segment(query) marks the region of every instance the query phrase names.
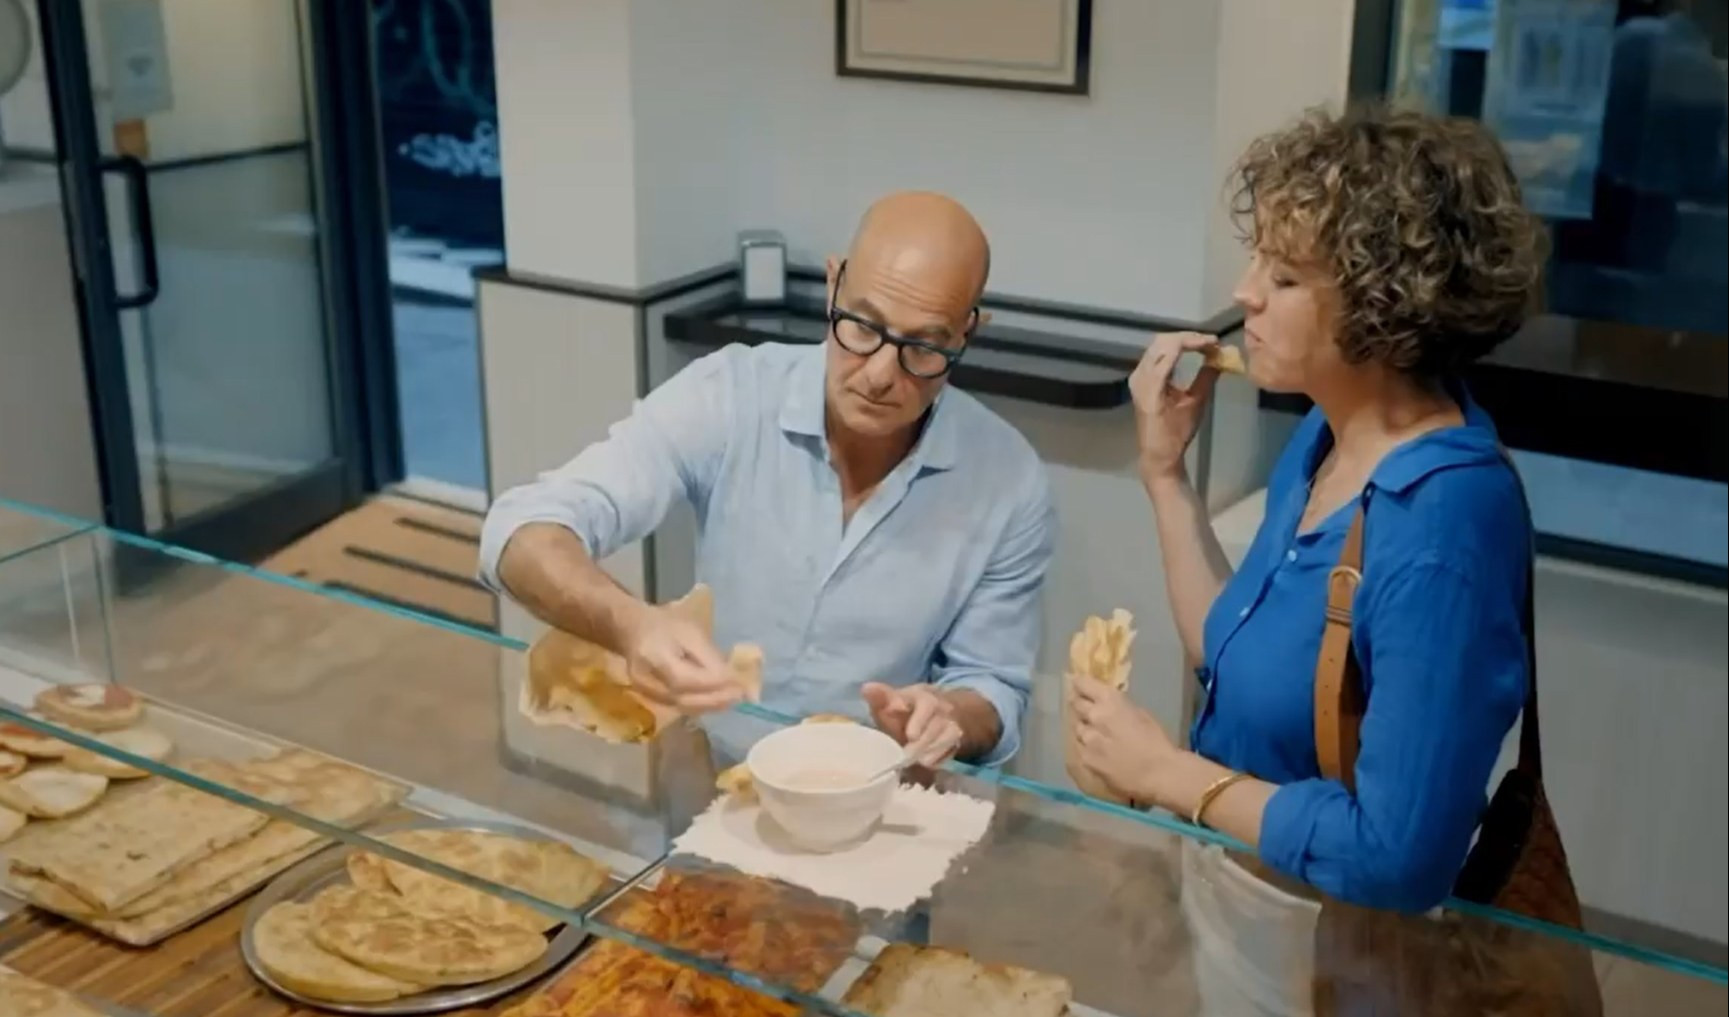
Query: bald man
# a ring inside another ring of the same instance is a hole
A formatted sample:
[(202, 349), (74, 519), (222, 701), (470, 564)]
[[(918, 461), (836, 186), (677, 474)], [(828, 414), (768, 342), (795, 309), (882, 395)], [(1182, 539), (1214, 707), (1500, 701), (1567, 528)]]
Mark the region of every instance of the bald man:
[[(481, 574), (549, 624), (608, 647), (626, 658), (635, 687), (690, 714), (724, 711), (741, 695), (722, 654), (699, 628), (620, 589), (594, 562), (654, 531), (676, 499), (687, 500), (698, 516), (697, 576), (714, 591), (716, 643), (755, 642), (764, 649), (762, 705), (798, 716), (834, 711), (873, 721), (930, 766), (952, 757), (998, 765), (1016, 752), (1039, 637), (1041, 589), (1052, 551), (1055, 519), (1046, 475), (1034, 451), (1017, 431), (946, 380), (978, 325), (989, 260), (986, 238), (966, 209), (939, 194), (905, 193), (879, 200), (863, 217), (846, 258), (828, 261), (828, 331), (823, 345), (731, 346), (696, 361), (641, 400), (628, 418), (565, 465), (499, 497), (485, 520)], [(723, 760), (738, 759), (750, 742), (747, 720), (734, 715), (705, 721)]]

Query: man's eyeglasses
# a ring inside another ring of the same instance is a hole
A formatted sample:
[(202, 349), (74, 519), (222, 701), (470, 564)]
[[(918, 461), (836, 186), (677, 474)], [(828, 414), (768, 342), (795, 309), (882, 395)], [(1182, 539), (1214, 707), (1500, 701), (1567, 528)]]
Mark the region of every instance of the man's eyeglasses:
[[(978, 322), (979, 312), (976, 307), (971, 311), (967, 327), (959, 339), (950, 344), (898, 335), (883, 325), (841, 308), (832, 300), (828, 311), (831, 336), (842, 348), (855, 355), (865, 357), (873, 355), (886, 343), (896, 347), (899, 364), (908, 374), (925, 379), (933, 379), (945, 375), (961, 358)], [(838, 298), (847, 263), (843, 262), (836, 274), (835, 291)]]

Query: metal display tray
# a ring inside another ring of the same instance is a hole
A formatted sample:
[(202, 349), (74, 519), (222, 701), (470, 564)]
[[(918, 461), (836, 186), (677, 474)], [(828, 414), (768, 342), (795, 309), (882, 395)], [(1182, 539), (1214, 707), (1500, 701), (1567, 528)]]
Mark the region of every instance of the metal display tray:
[[(357, 848), (337, 844), (283, 873), (252, 900), (244, 918), (240, 950), (247, 967), (258, 980), (283, 997), (320, 1010), (351, 1014), (382, 1015), (430, 1014), (478, 1006), (516, 991), (564, 967), (590, 937), (580, 926), (562, 925), (555, 931), (546, 952), (531, 965), (497, 979), (472, 985), (443, 987), (381, 1003), (346, 1003), (321, 1000), (293, 992), (273, 980), (258, 959), (253, 933), (259, 919), (278, 902), (308, 900), (328, 886), (349, 882), (345, 860)], [(511, 823), (453, 819), (424, 819), (385, 824), (367, 831), (369, 837), (415, 829), (441, 829), (499, 833), (527, 840), (551, 841), (558, 840), (529, 827)], [(615, 871), (590, 902), (607, 898), (626, 883)]]

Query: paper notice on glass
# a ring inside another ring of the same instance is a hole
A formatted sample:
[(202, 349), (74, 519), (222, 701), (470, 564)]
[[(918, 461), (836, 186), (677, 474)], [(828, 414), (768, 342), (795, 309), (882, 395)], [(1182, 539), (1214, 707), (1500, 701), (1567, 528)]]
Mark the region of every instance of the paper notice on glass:
[(173, 94), (161, 0), (102, 0), (99, 12), (111, 117), (115, 123), (145, 118), (172, 109)]
[(1594, 181), (1599, 161), (1604, 111), (1613, 56), (1615, 0), (1499, 0), (1496, 9), (1496, 35), (1487, 65), (1482, 120), (1498, 135), (1522, 184), (1527, 206), (1544, 217), (1578, 219), (1592, 216)]

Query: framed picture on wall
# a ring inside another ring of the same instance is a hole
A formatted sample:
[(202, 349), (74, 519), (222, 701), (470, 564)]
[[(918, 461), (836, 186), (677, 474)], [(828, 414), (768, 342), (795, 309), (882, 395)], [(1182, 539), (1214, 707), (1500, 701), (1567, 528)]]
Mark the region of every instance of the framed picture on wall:
[(1088, 94), (1092, 0), (836, 0), (836, 71), (841, 76), (885, 78), (920, 82), (1079, 94)]

